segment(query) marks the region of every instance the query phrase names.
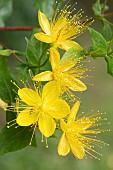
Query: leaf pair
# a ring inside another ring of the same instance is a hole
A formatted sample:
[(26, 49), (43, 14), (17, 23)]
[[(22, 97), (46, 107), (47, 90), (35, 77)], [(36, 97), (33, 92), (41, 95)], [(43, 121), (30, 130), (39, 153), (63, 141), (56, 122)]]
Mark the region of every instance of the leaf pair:
[(113, 36), (112, 31), (108, 23), (107, 25), (106, 22), (104, 25), (102, 34), (98, 32), (92, 28), (89, 28), (89, 31), (93, 42), (93, 46), (90, 47), (88, 51), (93, 58), (104, 57), (107, 63), (107, 69), (108, 75), (109, 73), (112, 77), (113, 75), (113, 50), (111, 46), (111, 45), (113, 41)]

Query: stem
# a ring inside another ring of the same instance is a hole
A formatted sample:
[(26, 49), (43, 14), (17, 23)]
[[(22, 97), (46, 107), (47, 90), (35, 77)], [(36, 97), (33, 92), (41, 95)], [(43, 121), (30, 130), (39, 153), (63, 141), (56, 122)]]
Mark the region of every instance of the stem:
[(109, 17), (113, 16), (113, 12), (108, 13), (102, 15), (105, 17)]
[(25, 64), (27, 63), (22, 62), (24, 61), (20, 59), (14, 52), (13, 50), (12, 53), (12, 54), (20, 63)]
[(13, 50), (12, 53), (12, 54), (15, 58), (17, 60), (21, 63), (29, 67), (30, 68), (37, 68), (41, 66), (35, 65), (37, 66), (28, 65), (27, 63), (23, 62), (24, 61), (20, 59), (14, 52)]
[(5, 49), (9, 49), (8, 48), (5, 44), (0, 41), (0, 45)]
[(34, 68), (41, 67), (37, 65), (35, 66), (29, 65), (19, 58), (14, 52), (13, 50), (12, 53), (12, 54), (15, 58), (17, 60), (21, 63), (29, 67), (30, 68)]
[(107, 0), (104, 0), (104, 5), (102, 9), (102, 13), (104, 14), (105, 7), (107, 3)]
[(0, 27), (0, 31), (31, 31), (37, 27), (29, 26), (6, 26), (4, 27)]

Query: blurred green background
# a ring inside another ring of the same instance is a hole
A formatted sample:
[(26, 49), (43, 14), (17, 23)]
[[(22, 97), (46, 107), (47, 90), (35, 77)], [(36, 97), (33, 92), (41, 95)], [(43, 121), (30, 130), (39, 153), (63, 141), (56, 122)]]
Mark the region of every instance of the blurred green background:
[[(36, 148), (28, 147), (22, 150), (13, 153), (9, 153), (4, 155), (0, 157), (0, 170), (45, 170), (43, 169), (50, 170), (109, 170), (113, 170), (113, 77), (107, 74), (106, 62), (102, 59), (93, 59), (89, 57), (91, 63), (83, 63), (89, 66), (92, 70), (90, 74), (92, 78), (84, 79), (88, 87), (88, 90), (82, 93), (76, 93), (82, 100), (82, 104), (79, 113), (83, 111), (86, 113), (90, 112), (93, 109), (95, 113), (99, 109), (102, 113), (106, 112), (107, 114), (108, 121), (111, 121), (111, 126), (107, 125), (107, 129), (111, 129), (111, 132), (107, 132), (100, 135), (99, 137), (106, 142), (110, 144), (110, 147), (106, 146), (101, 149), (97, 150), (103, 154), (100, 161), (92, 159), (77, 160), (70, 152), (66, 157), (62, 157), (57, 154), (57, 150), (58, 138), (51, 138), (48, 141), (49, 147), (47, 150), (45, 143), (41, 143), (41, 135), (36, 130), (38, 147)], [(19, 26), (37, 26), (37, 11), (34, 6), (35, 0), (13, 0), (13, 12), (6, 22), (6, 25), (14, 26), (18, 25)], [(26, 31), (0, 31), (0, 42), (6, 44), (9, 48), (24, 51), (26, 46), (25, 37), (29, 38), (31, 33)], [(90, 16), (92, 15), (91, 4), (96, 1), (92, 0), (78, 0), (78, 9), (82, 8), (85, 12), (86, 15)], [(91, 43), (88, 32), (87, 32), (77, 38), (77, 42), (79, 42), (82, 46), (87, 47), (91, 45)], [(16, 73), (12, 66), (15, 64), (14, 58), (11, 55), (8, 60), (13, 76), (16, 77)], [(0, 110), (0, 128), (5, 124), (5, 113)], [(113, 0), (107, 0), (110, 5), (110, 10), (113, 11)], [(101, 30), (101, 24), (97, 23), (97, 25), (91, 25), (97, 28), (97, 30)], [(60, 134), (57, 134), (59, 138)], [(93, 86), (89, 84), (94, 84)]]

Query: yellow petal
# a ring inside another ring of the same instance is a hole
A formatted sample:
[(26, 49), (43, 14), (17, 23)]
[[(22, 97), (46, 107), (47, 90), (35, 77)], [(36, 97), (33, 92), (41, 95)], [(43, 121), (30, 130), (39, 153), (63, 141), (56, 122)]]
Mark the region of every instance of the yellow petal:
[(51, 65), (53, 70), (58, 66), (60, 59), (60, 54), (59, 53), (55, 48), (51, 47), (50, 50), (50, 57)]
[(59, 70), (62, 72), (66, 72), (67, 71), (73, 67), (74, 67), (74, 66), (76, 63), (76, 61), (74, 60), (70, 62), (65, 61), (67, 62), (61, 62), (59, 66)]
[(43, 87), (42, 96), (43, 106), (43, 108), (45, 104), (46, 105), (48, 103), (52, 102), (57, 99), (58, 99), (58, 98), (60, 95), (60, 88), (57, 82), (56, 81), (52, 81), (48, 83)]
[(58, 146), (58, 154), (64, 156), (65, 156), (69, 153), (70, 149), (70, 148), (69, 144), (65, 135), (65, 134), (64, 132), (60, 139)]
[(18, 90), (18, 94), (22, 101), (31, 106), (38, 105), (42, 104), (41, 103), (41, 99), (38, 93), (38, 92), (28, 88), (23, 88)]
[(38, 13), (38, 17), (39, 23), (42, 29), (46, 34), (50, 35), (51, 31), (50, 29), (50, 25), (49, 22), (44, 13), (42, 13), (39, 9)]
[(67, 125), (62, 118), (60, 121), (60, 126), (63, 132), (66, 132), (68, 129)]
[(74, 91), (83, 91), (87, 89), (87, 88), (83, 82), (78, 79), (73, 77), (74, 76), (66, 75), (65, 73), (63, 80), (65, 85), (69, 88)]
[(68, 124), (69, 124), (75, 121), (77, 113), (79, 109), (80, 105), (80, 101), (77, 101), (72, 108), (70, 113), (68, 117)]
[(70, 108), (68, 104), (66, 103), (67, 102), (61, 99), (56, 99), (58, 100), (53, 99), (55, 100), (48, 102), (45, 106), (45, 110), (47, 110), (47, 111), (52, 117), (57, 119), (61, 119), (65, 117), (69, 114), (70, 110)]
[(45, 137), (49, 137), (52, 136), (55, 130), (56, 126), (56, 124), (53, 118), (49, 115), (45, 113), (43, 113), (39, 118), (39, 128), (41, 132)]
[(83, 48), (77, 43), (73, 41), (67, 40), (59, 42), (58, 43), (58, 47), (62, 49), (67, 51), (68, 50), (71, 48), (76, 48), (78, 50), (82, 50)]
[(38, 118), (38, 114), (32, 113), (31, 114), (31, 109), (26, 109), (22, 111), (18, 114), (16, 121), (16, 123), (20, 126), (28, 126), (32, 124), (35, 124), (36, 123)]
[(85, 151), (82, 143), (77, 139), (73, 140), (73, 138), (71, 139), (68, 135), (68, 141), (70, 145), (71, 150), (72, 152), (75, 156), (76, 157), (79, 159), (83, 159), (85, 155)]
[[(78, 127), (78, 131), (83, 133), (90, 133), (90, 131), (92, 132), (90, 129), (89, 132), (88, 132), (88, 130), (87, 130), (89, 128), (92, 127), (92, 124), (94, 126), (95, 125), (95, 122), (96, 121), (95, 118), (90, 118), (90, 117), (83, 117), (83, 118), (77, 120), (74, 122), (73, 127)], [(94, 131), (94, 130), (93, 131)]]
[(52, 39), (50, 35), (45, 35), (47, 34), (41, 32), (39, 33), (34, 34), (35, 38), (39, 40), (40, 41), (47, 43), (52, 43)]
[(35, 76), (34, 76), (32, 80), (35, 81), (48, 81), (53, 80), (53, 72), (49, 71), (44, 71), (46, 72), (43, 72), (39, 74), (38, 74)]

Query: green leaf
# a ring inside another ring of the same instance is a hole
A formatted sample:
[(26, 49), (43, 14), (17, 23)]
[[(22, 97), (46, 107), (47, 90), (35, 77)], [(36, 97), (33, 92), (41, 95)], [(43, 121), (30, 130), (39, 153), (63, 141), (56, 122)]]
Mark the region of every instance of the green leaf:
[[(31, 127), (21, 127), (15, 128), (15, 125), (14, 125), (9, 128), (8, 129), (6, 125), (3, 129), (0, 130), (0, 155), (2, 155), (6, 153), (16, 151), (24, 148), (29, 145), (33, 132), (33, 130), (31, 130)], [(11, 117), (16, 118), (14, 112), (6, 111), (8, 112), (6, 113), (11, 115), (6, 119), (9, 121), (13, 120), (11, 118)], [(32, 142), (32, 146), (37, 147), (35, 136), (34, 135)], [(14, 123), (13, 121), (12, 125)]]
[(105, 41), (111, 41), (111, 40), (113, 36), (112, 30), (109, 24), (105, 23), (104, 24), (104, 25), (102, 33), (103, 37), (107, 40)]
[(94, 58), (103, 57), (105, 57), (105, 54), (99, 49), (95, 46), (91, 46), (90, 48), (89, 46), (88, 52), (90, 55), (91, 56)]
[(100, 0), (98, 0), (92, 5), (92, 9), (93, 11), (95, 16), (101, 16), (102, 14), (101, 13), (102, 11), (101, 10), (102, 8), (101, 7)]
[(98, 32), (92, 28), (89, 28), (89, 31), (93, 42), (95, 46), (96, 48), (97, 46), (97, 50), (98, 49), (105, 53), (106, 55), (108, 48), (108, 43), (107, 42), (101, 33)]
[(45, 15), (49, 18), (51, 16), (53, 9), (53, 7), (55, 0), (40, 0), (42, 1), (36, 0), (35, 5), (35, 6), (37, 9), (38, 11), (39, 9), (43, 12), (44, 12)]
[(12, 52), (12, 50), (8, 49), (4, 50), (0, 50), (0, 55), (3, 56), (10, 56)]
[(12, 9), (13, 5), (13, 0), (0, 0), (0, 26), (4, 26), (6, 24), (4, 23), (7, 18), (11, 15), (12, 11), (13, 7)]
[(3, 48), (0, 48), (0, 55), (5, 56), (9, 56), (13, 53), (17, 54), (19, 56), (26, 56), (26, 53), (24, 52), (19, 51), (15, 50), (7, 49), (3, 50)]
[(64, 54), (61, 59), (61, 62), (63, 62), (67, 60), (72, 60), (76, 59), (80, 57), (83, 57), (84, 56), (84, 52), (86, 51), (80, 50), (82, 51), (75, 49), (77, 48), (72, 48), (70, 49), (64, 53)]
[(2, 56), (0, 56), (0, 98), (6, 102), (9, 103), (14, 102), (15, 100), (16, 93), (13, 91), (17, 91), (17, 87), (11, 82), (11, 80), (14, 81), (10, 73), (10, 71), (7, 64), (6, 57)]
[(52, 67), (51, 69), (51, 64), (49, 60), (49, 53), (45, 53), (45, 55), (43, 55), (43, 57), (41, 61), (41, 65), (40, 70), (43, 71), (48, 71), (46, 70), (50, 71), (49, 70), (51, 71)]
[(26, 55), (27, 65), (29, 69), (31, 69), (35, 76), (35, 74), (41, 72), (41, 70), (44, 70), (52, 68), (50, 66), (48, 52), (49, 48), (50, 50), (50, 45), (37, 40), (37, 38), (36, 40), (33, 34), (30, 39), (30, 40), (27, 39)]
[(32, 37), (29, 41), (26, 37), (27, 44), (26, 51), (26, 58), (28, 63), (32, 65), (37, 64), (38, 64), (38, 60), (39, 60), (38, 56), (38, 52), (39, 46), (38, 45), (38, 41), (34, 40), (36, 39)]
[(107, 69), (108, 75), (109, 73), (112, 77), (113, 75), (113, 55), (112, 57), (108, 56), (106, 56), (105, 59), (107, 63)]
[(22, 82), (26, 82), (26, 81), (28, 78), (29, 74), (28, 70), (29, 70), (28, 66), (24, 64), (20, 64), (22, 65), (19, 65), (15, 68), (18, 70), (19, 78)]
[(39, 61), (41, 56), (44, 55), (44, 50), (47, 54), (48, 44), (44, 43), (40, 41), (36, 40), (34, 36), (31, 36), (30, 40), (26, 39), (27, 43), (26, 52), (26, 56), (27, 62), (31, 65), (35, 65), (36, 66), (37, 65), (38, 67)]

